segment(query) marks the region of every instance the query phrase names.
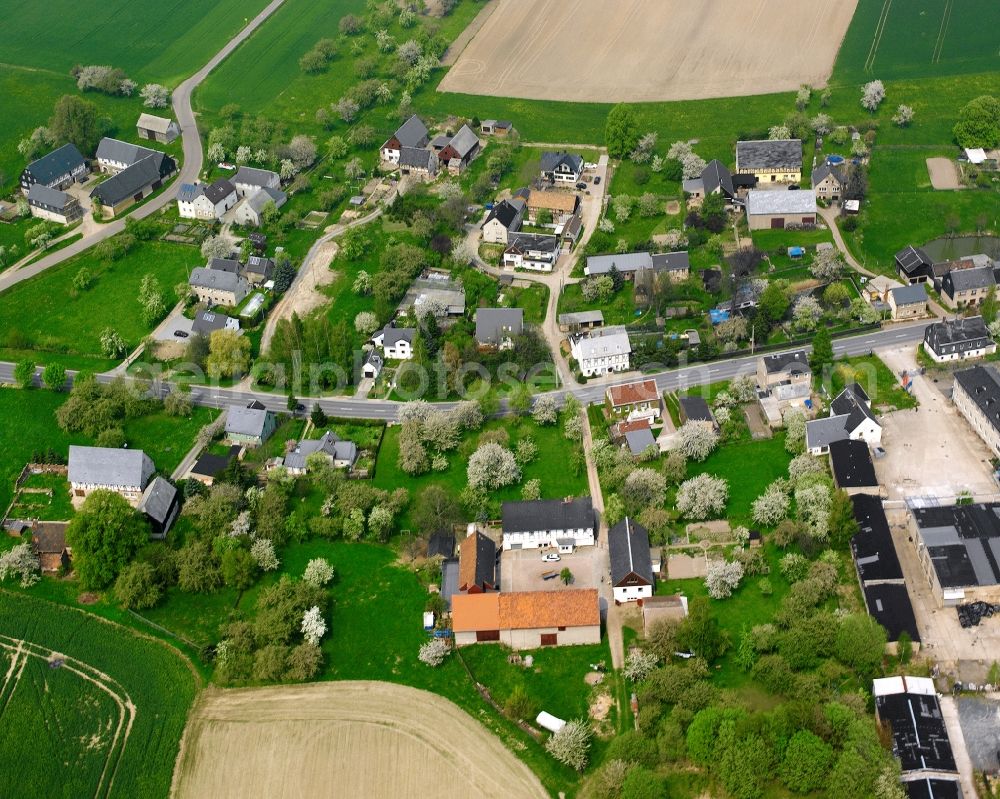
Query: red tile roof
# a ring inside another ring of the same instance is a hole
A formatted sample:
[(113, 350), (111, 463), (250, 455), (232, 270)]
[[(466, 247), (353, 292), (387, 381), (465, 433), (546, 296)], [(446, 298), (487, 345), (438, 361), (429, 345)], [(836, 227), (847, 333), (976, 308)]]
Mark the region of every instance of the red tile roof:
[(659, 393), (654, 380), (650, 379), (618, 386), (607, 389), (614, 408), (637, 403), (658, 401)]

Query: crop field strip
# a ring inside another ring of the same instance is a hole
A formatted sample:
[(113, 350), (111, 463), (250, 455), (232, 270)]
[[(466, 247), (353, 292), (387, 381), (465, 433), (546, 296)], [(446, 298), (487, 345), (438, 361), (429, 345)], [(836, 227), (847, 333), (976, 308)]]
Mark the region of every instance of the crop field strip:
[(73, 674), (106, 694), (111, 699), (118, 711), (118, 721), (114, 729), (94, 795), (95, 799), (100, 799), (110, 795), (115, 776), (135, 720), (136, 708), (126, 690), (111, 677), (81, 661), (30, 642), (0, 635), (0, 648), (6, 652), (10, 660), (0, 691), (0, 722), (13, 701), (30, 659), (35, 658), (47, 664), (58, 658), (62, 663), (59, 669)]

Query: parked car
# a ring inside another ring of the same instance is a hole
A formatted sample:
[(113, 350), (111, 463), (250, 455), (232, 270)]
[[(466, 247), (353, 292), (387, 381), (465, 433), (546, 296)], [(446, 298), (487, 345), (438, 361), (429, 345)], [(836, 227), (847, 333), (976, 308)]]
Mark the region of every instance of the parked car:
[(546, 553), (542, 555), (542, 562), (557, 562), (561, 560), (560, 555), (556, 553)]
[(593, 180), (594, 185), (597, 185), (601, 183), (601, 176), (595, 176), (594, 181)]
[(189, 337), (189, 333), (185, 331), (181, 330), (175, 330), (173, 335), (179, 338), (185, 338)]
[(581, 181), (576, 184), (576, 188), (581, 191), (586, 189), (587, 188), (587, 184), (586, 183)]

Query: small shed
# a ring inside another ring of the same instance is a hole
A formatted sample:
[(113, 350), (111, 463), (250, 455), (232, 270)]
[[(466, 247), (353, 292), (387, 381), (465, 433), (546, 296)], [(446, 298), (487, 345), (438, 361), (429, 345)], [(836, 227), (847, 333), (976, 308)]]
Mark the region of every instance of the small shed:
[(557, 732), (565, 726), (566, 722), (545, 711), (541, 711), (536, 718), (536, 723), (543, 728), (553, 733)]

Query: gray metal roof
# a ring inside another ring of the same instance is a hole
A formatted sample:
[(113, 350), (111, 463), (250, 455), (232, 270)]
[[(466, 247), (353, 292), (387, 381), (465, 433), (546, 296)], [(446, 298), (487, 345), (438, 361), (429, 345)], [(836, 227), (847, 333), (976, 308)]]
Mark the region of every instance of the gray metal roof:
[(288, 468), (302, 469), (306, 468), (307, 458), (314, 453), (322, 453), (337, 461), (347, 461), (353, 465), (357, 458), (357, 447), (354, 442), (342, 440), (334, 432), (327, 430), (320, 439), (308, 439), (297, 442), (295, 449), (288, 453), (285, 457), (283, 463)]
[(587, 311), (559, 314), (558, 319), (558, 323), (567, 325), (576, 324), (591, 324), (604, 321), (603, 311), (599, 310)]
[(412, 167), (430, 170), (434, 160), (437, 156), (433, 151), (420, 147), (414, 147), (404, 146), (400, 148), (399, 166)]
[(800, 169), (802, 162), (802, 141), (797, 139), (789, 140), (762, 140), (738, 141), (736, 149), (736, 161), (737, 171), (760, 169), (783, 169), (787, 168)]
[(68, 480), (72, 483), (88, 485), (122, 486), (138, 491), (142, 490), (155, 470), (153, 462), (142, 450), (122, 448), (108, 448), (71, 445), (69, 449), (68, 468)]
[(416, 333), (416, 328), (399, 328), (388, 326), (382, 329), (383, 338), (382, 347), (394, 347), (397, 342), (401, 341), (405, 341), (412, 344)]
[(140, 115), (137, 122), (137, 127), (142, 129), (151, 130), (157, 133), (166, 134), (174, 123), (171, 119), (158, 116), (143, 112)]
[(29, 164), (26, 170), (36, 182), (48, 184), (84, 165), (86, 161), (76, 146), (72, 143), (68, 143), (45, 155)]
[(592, 529), (595, 524), (595, 516), (590, 496), (586, 496), (568, 500), (559, 499), (526, 501), (512, 501), (502, 503), (502, 528), (505, 533), (579, 529)]
[(228, 324), (230, 319), (227, 315), (217, 313), (210, 311), (201, 311), (196, 315), (192, 325), (192, 331), (201, 334), (209, 334), (217, 330), (224, 329)]
[(898, 306), (914, 304), (924, 304), (927, 300), (927, 295), (925, 286), (922, 282), (910, 285), (892, 288), (890, 290), (894, 303)]
[(622, 273), (635, 271), (646, 268), (652, 268), (652, 256), (647, 252), (634, 252), (631, 253), (589, 256), (584, 271), (587, 276), (605, 274), (611, 271), (612, 266)]
[(650, 428), (642, 428), (642, 429), (626, 432), (625, 439), (630, 451), (634, 455), (639, 455), (646, 451), (650, 446), (656, 446), (656, 440)]
[(779, 190), (750, 190), (747, 197), (747, 211), (749, 215), (800, 214), (815, 214), (817, 209), (815, 193), (811, 190), (800, 189), (795, 191)]
[(627, 516), (608, 531), (608, 543), (611, 566), (611, 580), (614, 587), (620, 586), (630, 575), (635, 575), (647, 584), (652, 585), (654, 579), (648, 533), (646, 529), (631, 518)]
[(463, 125), (462, 127), (449, 142), (448, 146), (455, 150), (460, 158), (464, 158), (480, 143), (477, 134), (471, 130), (468, 125)]
[(123, 163), (127, 166), (133, 165), (154, 154), (163, 154), (158, 151), (142, 146), (111, 138), (105, 136), (99, 143), (96, 153), (97, 159)]
[(65, 192), (50, 188), (42, 183), (33, 183), (29, 189), (27, 197), (29, 204), (46, 206), (57, 209), (62, 209), (72, 202), (76, 200)]
[(213, 204), (217, 204), (236, 192), (235, 187), (226, 179), (220, 178), (204, 188), (204, 192), (206, 196)]
[(162, 476), (157, 476), (146, 488), (138, 505), (137, 509), (162, 525), (167, 521), (172, 507), (177, 497), (177, 489)]
[(248, 407), (237, 405), (231, 405), (228, 409), (225, 428), (226, 433), (258, 437), (263, 435), (268, 415), (274, 413), (262, 407)]
[(278, 174), (270, 170), (259, 169), (245, 166), (241, 166), (230, 180), (235, 184), (252, 185), (260, 187), (276, 185), (280, 185), (280, 180)]
[(564, 164), (570, 167), (571, 170), (578, 173), (582, 171), (584, 161), (582, 156), (565, 152), (554, 152), (546, 151), (541, 154), (540, 160), (541, 172), (553, 172), (559, 165)]
[(523, 330), (523, 308), (479, 308), (476, 312), (476, 341), (482, 344), (499, 345), (503, 340), (520, 334)]
[(104, 205), (114, 206), (144, 190), (176, 170), (176, 163), (163, 153), (154, 153), (135, 163), (96, 186), (89, 196), (98, 198)]
[(628, 354), (632, 351), (628, 334), (624, 326), (612, 326), (594, 330), (580, 337), (576, 342), (580, 360), (587, 360), (615, 355)]
[(279, 208), (284, 205), (287, 200), (287, 195), (279, 189), (268, 187), (264, 187), (259, 189), (249, 196), (246, 201), (249, 207), (259, 214), (268, 202), (274, 202), (275, 206)]
[(997, 284), (991, 267), (979, 267), (965, 269), (953, 269), (943, 278), (943, 291), (951, 295), (957, 292), (987, 288)]
[(849, 417), (848, 413), (808, 421), (806, 425), (806, 446), (808, 450), (816, 447), (828, 447), (831, 443), (849, 438), (847, 424)]

